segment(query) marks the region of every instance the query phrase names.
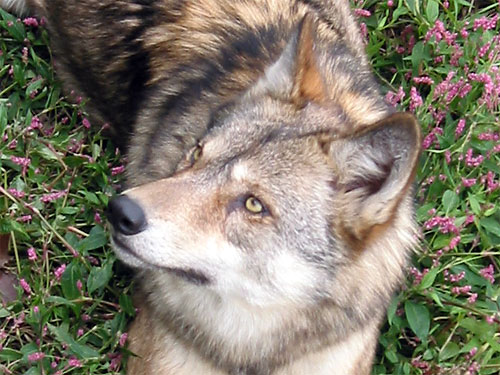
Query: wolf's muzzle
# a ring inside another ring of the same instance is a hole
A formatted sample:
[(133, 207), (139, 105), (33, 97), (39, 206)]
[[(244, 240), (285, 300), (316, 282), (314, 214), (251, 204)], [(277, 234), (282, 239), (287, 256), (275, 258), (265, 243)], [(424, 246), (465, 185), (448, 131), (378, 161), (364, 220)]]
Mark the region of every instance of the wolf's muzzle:
[(121, 195), (114, 198), (109, 202), (106, 214), (115, 231), (124, 235), (135, 235), (145, 230), (147, 226), (147, 223), (144, 211), (139, 204), (126, 195)]

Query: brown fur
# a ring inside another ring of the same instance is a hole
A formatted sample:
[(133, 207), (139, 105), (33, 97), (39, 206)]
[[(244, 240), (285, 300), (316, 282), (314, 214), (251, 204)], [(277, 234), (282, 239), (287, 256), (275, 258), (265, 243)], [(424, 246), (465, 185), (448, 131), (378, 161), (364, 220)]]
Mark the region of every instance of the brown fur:
[[(139, 314), (130, 330), (130, 350), (138, 355), (128, 362), (128, 375), (240, 374), (279, 375), (369, 375), (380, 325), (393, 292), (401, 283), (404, 268), (415, 241), (411, 187), (419, 153), (420, 135), (417, 121), (410, 114), (396, 114), (383, 101), (363, 50), (363, 44), (347, 1), (321, 0), (78, 0), (33, 0), (28, 3), (35, 12), (47, 18), (59, 73), (69, 86), (90, 98), (95, 119), (110, 123), (129, 153), (128, 182), (132, 189), (111, 204), (114, 246), (119, 258), (137, 270)], [(244, 206), (250, 197), (259, 200), (263, 211), (255, 213)]]

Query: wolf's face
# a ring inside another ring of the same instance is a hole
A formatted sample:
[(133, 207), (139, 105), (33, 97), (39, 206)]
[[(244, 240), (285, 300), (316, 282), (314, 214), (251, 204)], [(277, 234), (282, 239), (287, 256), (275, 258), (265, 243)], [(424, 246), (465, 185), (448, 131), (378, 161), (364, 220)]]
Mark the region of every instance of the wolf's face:
[[(173, 176), (132, 189), (111, 203), (111, 221), (115, 229), (113, 238), (117, 254), (124, 262), (154, 275), (153, 279), (161, 287), (177, 282), (188, 288), (201, 287), (214, 291), (217, 295), (261, 307), (312, 303), (323, 298), (331, 298), (341, 287), (337, 271), (345, 265), (358, 262), (373, 243), (387, 236), (386, 225), (401, 216), (409, 217), (408, 193), (417, 157), (419, 140), (418, 126), (411, 115), (401, 114), (388, 115), (382, 120), (354, 132), (348, 113), (325, 92), (320, 74), (311, 58), (312, 49), (310, 30), (301, 31), (262, 80), (240, 98), (213, 111), (207, 134), (187, 156)], [(411, 220), (401, 224), (406, 232), (411, 231)], [(401, 258), (393, 261), (400, 270)]]
[[(293, 301), (312, 301), (333, 291), (330, 284), (340, 264), (347, 262), (360, 251), (372, 228), (389, 221), (402, 191), (406, 191), (411, 172), (406, 166), (415, 156), (408, 151), (417, 137), (411, 116), (397, 115), (357, 137), (340, 137), (335, 132), (318, 130), (311, 125), (320, 110), (312, 105), (299, 111), (280, 104), (281, 112), (276, 110), (275, 99), (264, 98), (260, 102), (230, 110), (231, 114), (215, 124), (212, 131), (190, 152), (175, 176), (132, 189), (125, 194), (140, 207), (145, 216), (140, 220), (124, 216), (115, 218), (115, 247), (120, 258), (132, 266), (153, 270), (168, 277), (173, 274), (213, 289), (219, 294), (242, 300), (255, 305), (278, 305)], [(138, 220), (140, 230), (126, 228)]]

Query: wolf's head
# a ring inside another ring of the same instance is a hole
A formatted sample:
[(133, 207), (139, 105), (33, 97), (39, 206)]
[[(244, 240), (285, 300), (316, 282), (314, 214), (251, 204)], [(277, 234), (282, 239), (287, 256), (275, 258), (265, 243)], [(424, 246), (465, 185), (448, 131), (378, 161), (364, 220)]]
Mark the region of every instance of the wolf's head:
[(124, 262), (142, 271), (156, 287), (168, 289), (200, 290), (252, 306), (266, 307), (313, 303), (323, 298), (333, 298), (339, 304), (351, 294), (363, 289), (372, 294), (388, 294), (401, 277), (403, 265), (414, 240), (411, 187), (419, 151), (420, 138), (418, 125), (412, 115), (400, 113), (392, 114), (381, 103), (372, 86), (365, 87), (367, 73), (360, 69), (358, 79), (340, 68), (353, 60), (347, 49), (325, 50), (325, 43), (310, 16), (306, 17), (279, 59), (252, 88), (240, 97), (214, 110), (206, 134), (184, 159), (173, 176), (131, 189), (110, 203), (110, 220), (114, 229), (113, 239), (117, 254)]

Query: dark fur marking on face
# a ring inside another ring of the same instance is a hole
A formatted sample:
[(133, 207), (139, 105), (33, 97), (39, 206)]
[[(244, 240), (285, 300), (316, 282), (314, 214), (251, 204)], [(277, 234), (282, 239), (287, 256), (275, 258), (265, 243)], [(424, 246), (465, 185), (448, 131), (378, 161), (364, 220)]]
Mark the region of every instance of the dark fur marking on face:
[(169, 268), (165, 268), (166, 270), (175, 275), (189, 282), (193, 283), (197, 285), (206, 285), (210, 283), (210, 279), (207, 276), (200, 272), (196, 271), (192, 269), (185, 269)]
[[(188, 108), (192, 108), (195, 101), (200, 99), (205, 91), (216, 91), (215, 87), (221, 78), (226, 76), (244, 63), (256, 69), (262, 64), (261, 59), (267, 51), (278, 39), (278, 33), (275, 27), (265, 26), (256, 30), (246, 31), (239, 39), (232, 43), (228, 47), (221, 50), (219, 56), (205, 56), (198, 59), (189, 65), (180, 67), (177, 72), (173, 72), (171, 76), (184, 76), (194, 72), (198, 77), (184, 80), (184, 89), (175, 95), (167, 96), (164, 100), (163, 108), (158, 113), (156, 117), (156, 127), (149, 138), (145, 149), (153, 150), (162, 139), (156, 135), (161, 134), (160, 128), (165, 126), (165, 118), (176, 113), (185, 113)], [(151, 159), (151, 151), (144, 154), (140, 166), (147, 166)], [(159, 87), (164, 83), (159, 80)], [(251, 59), (245, 61), (246, 57)]]

